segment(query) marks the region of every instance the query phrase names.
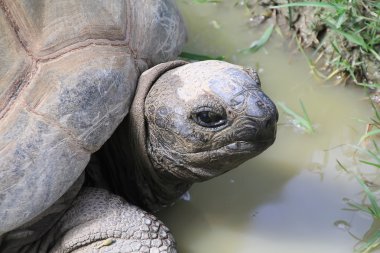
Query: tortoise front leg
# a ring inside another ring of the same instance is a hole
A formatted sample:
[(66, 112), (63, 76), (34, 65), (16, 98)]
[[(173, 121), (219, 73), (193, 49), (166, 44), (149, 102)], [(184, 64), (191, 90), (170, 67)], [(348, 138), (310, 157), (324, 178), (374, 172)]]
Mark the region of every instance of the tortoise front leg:
[(49, 252), (56, 253), (71, 252), (75, 253), (90, 252), (118, 252), (122, 253), (133, 252), (176, 252), (174, 239), (165, 225), (155, 217), (139, 208), (128, 203), (121, 198), (112, 194), (105, 190), (97, 188), (84, 188), (72, 206), (45, 240), (55, 243)]

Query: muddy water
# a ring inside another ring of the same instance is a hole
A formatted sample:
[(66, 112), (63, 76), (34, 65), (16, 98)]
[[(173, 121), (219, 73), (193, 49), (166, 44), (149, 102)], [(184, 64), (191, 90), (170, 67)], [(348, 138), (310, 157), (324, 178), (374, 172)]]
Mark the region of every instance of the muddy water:
[(358, 119), (368, 120), (371, 110), (361, 90), (338, 87), (318, 81), (310, 74), (310, 70), (303, 55), (293, 52), (288, 47), (289, 41), (281, 38), (276, 32), (266, 47), (254, 55), (244, 55), (237, 52), (259, 37), (262, 31), (254, 30), (248, 26), (249, 14), (246, 9), (233, 6), (236, 1), (227, 1), (223, 4), (198, 4), (177, 0), (178, 4), (185, 18), (189, 32), (189, 40), (185, 51), (213, 55), (225, 55), (229, 61), (243, 65), (255, 66), (259, 69), (264, 91), (276, 102), (283, 102), (296, 111), (300, 112), (299, 99), (303, 101), (316, 129), (316, 134), (306, 134), (292, 124), (281, 110), (276, 143), (264, 153), (223, 176), (201, 184), (194, 185), (190, 192), (190, 200), (180, 200), (173, 206), (160, 213), (161, 219), (170, 227), (176, 238), (180, 252), (214, 252), (300, 253), (352, 253), (356, 243), (367, 234), (369, 230), (378, 227), (368, 215), (360, 212), (345, 210), (347, 204), (345, 198), (360, 201), (362, 197), (361, 190), (357, 182), (337, 166), (337, 158), (348, 167), (353, 167), (353, 150), (347, 144), (356, 144), (366, 125)]

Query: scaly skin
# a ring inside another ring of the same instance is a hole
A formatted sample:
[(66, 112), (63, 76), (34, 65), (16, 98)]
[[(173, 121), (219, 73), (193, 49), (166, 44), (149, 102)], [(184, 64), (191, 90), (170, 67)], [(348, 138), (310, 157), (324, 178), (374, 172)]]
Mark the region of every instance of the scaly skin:
[[(139, 205), (146, 210), (153, 210), (173, 202), (193, 183), (206, 180), (224, 173), (250, 158), (259, 154), (274, 142), (278, 114), (273, 102), (262, 92), (257, 74), (254, 70), (219, 61), (210, 61), (188, 64), (180, 60), (157, 65), (142, 74), (137, 89), (129, 115), (99, 152), (93, 155), (93, 161), (86, 170), (88, 180), (84, 183), (98, 188), (84, 188), (61, 219), (38, 241), (21, 249), (14, 248), (16, 252), (100, 252), (175, 252), (174, 240), (165, 227), (151, 215), (133, 205)], [(120, 198), (100, 188), (107, 188), (128, 200), (128, 203)]]
[[(151, 0), (137, 1), (127, 0), (103, 1), (83, 0), (61, 1), (0, 0), (0, 57), (4, 63), (0, 67), (0, 252), (12, 253), (79, 252), (175, 252), (175, 243), (167, 228), (153, 216), (142, 210), (155, 210), (174, 201), (195, 182), (203, 181), (224, 173), (263, 151), (274, 142), (278, 115), (274, 103), (262, 92), (258, 76), (254, 70), (218, 61), (210, 61), (188, 64), (184, 62), (170, 61), (180, 52), (185, 41), (185, 28), (179, 13), (171, 0)], [(76, 196), (83, 183), (73, 186), (84, 173), (86, 187)]]
[(57, 238), (58, 240), (49, 252), (54, 253), (62, 253), (71, 252), (75, 253), (94, 252), (120, 252), (124, 253), (131, 252), (176, 252), (174, 240), (167, 227), (155, 217), (139, 208), (128, 203), (118, 196), (112, 194), (105, 190), (97, 188), (84, 188), (68, 211), (53, 230), (49, 232), (47, 237), (42, 240), (42, 244), (51, 245)]

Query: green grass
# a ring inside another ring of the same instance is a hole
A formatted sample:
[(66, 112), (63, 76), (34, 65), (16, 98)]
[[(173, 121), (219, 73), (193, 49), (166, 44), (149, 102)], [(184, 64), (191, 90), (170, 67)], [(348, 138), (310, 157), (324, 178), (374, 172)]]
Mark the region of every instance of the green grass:
[(336, 10), (340, 10), (338, 9), (344, 7), (333, 3), (315, 2), (298, 2), (296, 3), (290, 3), (277, 6), (272, 6), (269, 8), (274, 9), (290, 7), (316, 7), (327, 8), (331, 8)]
[(214, 56), (198, 54), (194, 53), (187, 52), (183, 52), (178, 56), (180, 57), (189, 60), (196, 61), (213, 60), (225, 60), (225, 57), (223, 56)]
[(369, 239), (356, 249), (356, 252), (364, 253), (368, 253), (375, 249), (379, 247), (380, 243), (380, 231), (376, 231), (371, 235)]
[(198, 3), (219, 3), (223, 1), (221, 0), (193, 0), (193, 2)]
[(275, 26), (274, 24), (270, 24), (259, 39), (254, 41), (248, 48), (241, 50), (241, 52), (246, 53), (254, 53), (261, 49), (269, 40), (273, 32)]
[[(380, 220), (380, 202), (377, 198), (374, 192), (370, 189), (369, 185), (374, 185), (371, 183), (358, 173), (355, 173), (346, 169), (344, 165), (337, 161), (338, 165), (345, 171), (353, 176), (361, 187), (367, 201), (363, 203), (359, 203), (352, 201), (346, 202), (350, 207), (357, 211), (361, 211), (371, 215), (374, 220)], [(368, 143), (364, 146), (357, 145), (353, 146), (359, 153), (364, 155), (368, 157), (368, 159), (359, 159), (359, 162), (363, 165), (368, 166), (376, 171), (380, 169), (380, 148), (377, 143), (375, 139), (370, 140), (372, 145)], [(368, 253), (380, 247), (380, 228), (372, 232), (368, 232), (369, 234), (366, 240), (361, 242), (357, 248), (356, 247), (356, 252), (363, 253)], [(371, 124), (376, 127), (376, 130), (373, 130), (363, 135), (360, 139), (360, 143), (363, 143), (363, 141), (374, 136), (380, 128), (380, 113), (374, 104), (372, 104), (374, 115), (371, 119)], [(379, 188), (378, 186), (375, 188)]]
[(284, 104), (285, 103), (279, 102), (277, 103), (280, 108), (288, 115), (292, 118), (293, 122), (296, 126), (300, 126), (305, 132), (310, 134), (315, 132), (315, 128), (314, 128), (310, 118), (302, 101), (301, 99), (300, 101), (300, 105), (302, 109), (302, 115), (299, 114), (294, 111)]
[(328, 80), (329, 78), (319, 71), (315, 64), (308, 54), (306, 53), (301, 44), (300, 39), (296, 38), (295, 38), (298, 48), (307, 61), (308, 65), (313, 76), (319, 80), (321, 79)]
[(380, 135), (380, 113), (375, 105), (373, 103), (371, 104), (374, 112), (374, 116), (375, 117), (371, 118), (371, 122), (367, 125), (370, 127), (370, 130), (360, 137), (359, 144), (370, 138)]
[[(352, 201), (346, 202), (353, 210), (360, 211), (367, 213), (377, 220), (380, 219), (380, 209), (379, 202), (374, 193), (370, 189), (367, 184), (365, 180), (357, 175), (349, 171), (337, 159), (337, 162), (342, 169), (348, 173), (352, 174), (360, 185), (369, 203), (367, 204), (361, 203), (357, 203)], [(380, 246), (380, 229), (370, 234), (367, 240), (363, 241), (355, 251), (359, 253), (368, 253)], [(365, 161), (360, 161), (363, 163), (369, 165), (375, 165), (375, 168), (379, 168), (380, 164), (370, 163)], [(380, 160), (380, 153), (377, 154), (377, 159)]]
[(380, 218), (380, 208), (376, 197), (372, 191), (368, 187), (363, 179), (355, 175), (354, 175), (356, 179), (362, 188), (364, 192), (370, 203), (369, 205), (360, 204), (353, 202), (349, 202), (348, 204), (352, 207), (356, 209), (367, 213), (371, 215), (373, 218), (378, 219)]
[(322, 9), (315, 14), (318, 18), (328, 30), (324, 40), (326, 45), (333, 44), (333, 54), (328, 60), (328, 64), (333, 68), (327, 76), (331, 76), (331, 72), (335, 75), (339, 73), (345, 73), (356, 83), (364, 86), (369, 85), (379, 88), (380, 84), (368, 83), (366, 75), (366, 59), (370, 56), (373, 60), (375, 65), (380, 66), (380, 60), (379, 50), (380, 44), (380, 3), (376, 0), (338, 0), (328, 1), (324, 0), (319, 2), (315, 1), (302, 1), (276, 6), (271, 6), (271, 9), (301, 7), (312, 7)]

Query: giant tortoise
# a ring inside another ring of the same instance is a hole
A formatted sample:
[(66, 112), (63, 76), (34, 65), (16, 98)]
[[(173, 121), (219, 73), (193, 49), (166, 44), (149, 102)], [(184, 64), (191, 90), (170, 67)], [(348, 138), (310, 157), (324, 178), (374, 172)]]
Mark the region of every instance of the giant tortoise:
[(263, 151), (274, 142), (278, 115), (274, 104), (261, 90), (258, 75), (254, 70), (218, 61), (210, 61), (191, 63), (175, 60), (186, 39), (186, 31), (181, 16), (171, 0), (0, 0), (0, 252), (175, 252), (174, 239), (166, 227), (150, 213), (171, 203), (189, 189), (194, 182), (200, 182), (224, 173)]

